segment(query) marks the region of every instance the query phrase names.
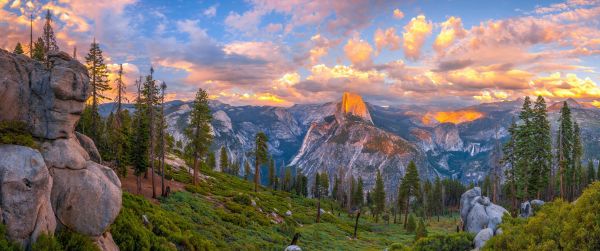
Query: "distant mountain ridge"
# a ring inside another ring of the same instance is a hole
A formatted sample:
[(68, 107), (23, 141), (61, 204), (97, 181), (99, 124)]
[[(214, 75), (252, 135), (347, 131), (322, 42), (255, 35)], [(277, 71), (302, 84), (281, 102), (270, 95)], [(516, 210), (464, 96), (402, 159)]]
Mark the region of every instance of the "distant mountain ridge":
[[(268, 146), (280, 173), (283, 165), (292, 165), (296, 170), (312, 176), (317, 171), (335, 172), (341, 169), (365, 178), (365, 187), (369, 190), (371, 183), (370, 178), (377, 169), (386, 174), (386, 189), (392, 192), (408, 160), (417, 160), (423, 178), (448, 177), (476, 183), (484, 178), (493, 162), (496, 147), (508, 139), (508, 128), (513, 118), (518, 118), (523, 99), (491, 103), (484, 103), (450, 111), (434, 111), (418, 106), (383, 107), (364, 102), (358, 94), (344, 93), (338, 102), (330, 102), (318, 104), (297, 104), (290, 107), (255, 106), (233, 106), (216, 101), (210, 101), (213, 117), (212, 128), (215, 138), (212, 148), (218, 157), (221, 146), (226, 146), (230, 159), (253, 162), (248, 153), (252, 151), (255, 133), (263, 130), (269, 138)], [(585, 151), (584, 160), (599, 157), (592, 154), (600, 152), (600, 109), (581, 104), (573, 100), (566, 100), (572, 108), (574, 118), (581, 124)], [(171, 101), (165, 104), (169, 132), (178, 140), (186, 141), (182, 133), (189, 117), (191, 102)], [(549, 104), (549, 118), (554, 133), (557, 127), (558, 115), (562, 102)], [(104, 104), (100, 106), (101, 116), (107, 116), (113, 108), (114, 104)], [(461, 114), (462, 110), (473, 112), (481, 115)], [(133, 111), (134, 107), (128, 104), (124, 108)], [(456, 120), (451, 116), (459, 116)]]

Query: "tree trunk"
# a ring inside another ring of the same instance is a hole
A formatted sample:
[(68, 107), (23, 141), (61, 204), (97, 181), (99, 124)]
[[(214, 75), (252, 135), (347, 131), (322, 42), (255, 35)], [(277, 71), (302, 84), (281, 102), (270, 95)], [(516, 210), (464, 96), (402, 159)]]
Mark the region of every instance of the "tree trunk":
[(320, 202), (320, 197), (319, 195), (317, 206), (317, 212), (316, 223), (320, 223), (320, 214), (321, 208), (320, 204), (321, 200)]
[(405, 206), (405, 212), (404, 227), (406, 230), (406, 226), (408, 218), (409, 209), (410, 195), (407, 195), (407, 202)]
[(257, 192), (258, 188), (259, 177), (260, 173), (260, 163), (258, 157), (259, 156), (256, 156), (255, 167), (255, 175), (254, 179), (255, 187), (254, 191)]
[(137, 185), (137, 193), (140, 194), (141, 194), (141, 176), (139, 175), (137, 175), (136, 179), (137, 183), (136, 181)]
[(356, 239), (357, 239), (357, 228), (359, 220), (360, 214), (361, 214), (361, 210), (359, 209), (357, 213), (354, 229), (353, 238)]

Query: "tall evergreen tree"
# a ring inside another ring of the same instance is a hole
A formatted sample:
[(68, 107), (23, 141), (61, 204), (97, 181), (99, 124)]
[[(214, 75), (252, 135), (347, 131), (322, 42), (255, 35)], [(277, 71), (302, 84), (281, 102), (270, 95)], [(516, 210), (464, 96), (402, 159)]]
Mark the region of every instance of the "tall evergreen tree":
[(542, 199), (541, 194), (547, 187), (549, 183), (552, 161), (552, 141), (551, 137), (550, 124), (547, 118), (547, 109), (545, 99), (539, 95), (533, 107), (531, 122), (531, 135), (532, 139), (535, 143), (529, 145), (531, 148), (531, 165), (529, 169), (529, 174), (528, 189), (530, 195), (535, 195), (537, 199)]
[(165, 175), (165, 160), (166, 148), (165, 143), (166, 145), (165, 137), (167, 128), (166, 127), (166, 121), (164, 110), (164, 105), (165, 93), (167, 86), (165, 82), (163, 81), (160, 87), (161, 91), (160, 101), (161, 105), (160, 114), (159, 116), (160, 120), (159, 130), (160, 146), (160, 162), (161, 184), (161, 196), (166, 196), (165, 185), (164, 181)]
[(255, 158), (255, 174), (254, 178), (255, 188), (255, 192), (257, 192), (260, 179), (260, 170), (261, 164), (265, 163), (267, 161), (268, 157), (268, 148), (267, 141), (268, 143), (268, 138), (265, 133), (261, 131), (261, 132), (257, 133), (255, 139), (255, 148), (254, 152)]
[(211, 151), (209, 151), (207, 156), (207, 160), (206, 163), (209, 170), (214, 170), (216, 167), (216, 160), (215, 153)]
[(383, 180), (381, 176), (380, 172), (378, 169), (376, 177), (376, 181), (373, 193), (373, 197), (375, 205), (374, 212), (375, 220), (377, 223), (379, 215), (383, 213), (385, 209), (385, 197), (386, 199), (384, 188)]
[(220, 150), (220, 154), (219, 165), (221, 169), (222, 172), (233, 174), (233, 173), (230, 172), (229, 167), (229, 163), (227, 149), (226, 150), (225, 146), (222, 146)]
[(245, 161), (244, 166), (244, 178), (247, 182), (249, 180), (250, 176), (251, 169), (250, 171), (250, 165), (248, 161)]
[(441, 221), (439, 217), (443, 208), (443, 187), (442, 182), (439, 177), (436, 177), (434, 184), (433, 193), (433, 208), (434, 212), (437, 217), (438, 222)]
[(198, 168), (201, 156), (205, 156), (212, 142), (213, 137), (210, 133), (210, 125), (212, 117), (208, 101), (208, 95), (206, 91), (200, 88), (199, 89), (196, 94), (196, 95), (190, 117), (190, 123), (186, 129), (185, 133), (193, 150), (194, 175), (193, 182), (195, 184), (197, 183), (198, 173)]
[(586, 185), (588, 185), (595, 181), (596, 179), (596, 173), (594, 169), (594, 167), (593, 160), (588, 160), (587, 172), (586, 177)]
[[(155, 180), (156, 140), (156, 126), (157, 122), (156, 115), (156, 106), (159, 100), (158, 94), (158, 89), (156, 85), (156, 81), (153, 77), (154, 70), (151, 66), (150, 71), (150, 75), (147, 76), (143, 86), (143, 92), (144, 100), (148, 109), (148, 119), (150, 135), (149, 157), (152, 188), (152, 198), (156, 198)], [(145, 176), (146, 178), (147, 174), (146, 172)]]
[(567, 188), (570, 187), (573, 181), (572, 179), (574, 172), (572, 166), (573, 162), (572, 158), (573, 146), (573, 124), (571, 118), (571, 112), (567, 102), (565, 100), (560, 112), (557, 145), (557, 154), (559, 166), (560, 186), (560, 192), (561, 198), (569, 200), (571, 198), (567, 198)]
[(575, 171), (573, 179), (572, 177), (573, 182), (571, 190), (571, 200), (575, 199), (580, 190), (580, 186), (583, 182), (583, 169), (582, 165), (583, 147), (581, 137), (581, 133), (580, 128), (577, 122), (573, 120), (573, 133), (572, 140), (573, 138), (572, 158), (573, 162), (572, 167)]
[(363, 206), (364, 202), (364, 187), (362, 177), (359, 177), (356, 183), (355, 189), (352, 200), (355, 205), (359, 208), (360, 208)]
[(420, 181), (418, 172), (415, 162), (411, 161), (408, 166), (404, 177), (401, 184), (400, 191), (405, 202), (404, 209), (405, 207), (405, 218), (404, 222), (405, 228), (407, 223), (410, 205), (410, 196), (419, 196), (420, 192)]
[(147, 108), (141, 98), (141, 81), (136, 82), (137, 88), (136, 110), (134, 116), (135, 130), (132, 130), (131, 138), (130, 139), (132, 147), (130, 149), (131, 164), (133, 165), (137, 183), (137, 192), (141, 194), (141, 175), (147, 171), (148, 167), (148, 155), (149, 131), (148, 122), (146, 114)]
[(515, 169), (516, 178), (517, 196), (521, 199), (528, 199), (529, 195), (529, 177), (532, 164), (531, 164), (533, 152), (532, 145), (534, 144), (533, 133), (533, 111), (531, 107), (531, 99), (526, 95), (519, 117), (522, 123), (518, 127), (517, 132), (515, 153), (517, 157), (516, 162), (516, 171)]
[(517, 132), (518, 128), (514, 118), (513, 118), (510, 126), (508, 130), (510, 137), (503, 147), (503, 157), (501, 162), (505, 167), (505, 186), (510, 188), (510, 196), (512, 203), (512, 207), (515, 211), (517, 206), (516, 189), (517, 177), (516, 171), (517, 165), (516, 139), (518, 136)]
[(50, 10), (47, 10), (47, 12), (45, 18), (45, 22), (43, 30), (43, 38), (46, 52), (54, 52), (59, 51), (59, 48), (56, 42), (56, 40), (54, 32), (52, 26), (52, 21), (53, 23), (52, 16)]
[(269, 164), (268, 175), (269, 181), (269, 185), (272, 189), (273, 188), (275, 181), (275, 166), (274, 159), (272, 158), (270, 158)]
[(32, 52), (32, 58), (40, 62), (43, 62), (45, 59), (45, 55), (46, 53), (43, 39), (40, 37), (34, 42)]
[(285, 171), (283, 179), (283, 184), (282, 189), (286, 191), (290, 191), (293, 184), (292, 183), (292, 172), (291, 168), (287, 167), (285, 167)]
[(91, 96), (91, 118), (90, 133), (86, 132), (96, 143), (100, 142), (101, 132), (100, 127), (101, 119), (98, 110), (99, 102), (104, 99), (109, 99), (103, 94), (111, 88), (108, 83), (108, 72), (99, 44), (94, 40), (87, 55), (85, 58), (90, 78)]
[(20, 42), (17, 42), (17, 43), (13, 52), (13, 53), (18, 54), (24, 54), (24, 52), (22, 46)]
[(329, 177), (326, 171), (321, 174), (320, 182), (321, 182), (320, 186), (321, 192), (320, 190), (320, 195), (323, 197), (328, 197), (329, 195)]

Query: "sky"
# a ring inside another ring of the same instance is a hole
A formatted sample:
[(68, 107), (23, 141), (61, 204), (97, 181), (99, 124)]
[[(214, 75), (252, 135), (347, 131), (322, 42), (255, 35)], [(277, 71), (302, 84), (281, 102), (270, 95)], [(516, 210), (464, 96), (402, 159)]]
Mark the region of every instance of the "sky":
[(345, 91), (361, 94), (366, 101), (381, 105), (417, 104), (455, 107), (481, 103), (516, 99), (520, 97), (542, 95), (551, 102), (571, 98), (600, 107), (600, 0), (534, 1), (476, 1), (442, 0), (433, 1), (299, 0), (282, 1), (276, 0), (217, 1), (67, 0), (49, 1), (27, 0), (0, 0), (0, 48), (12, 51), (18, 41), (23, 43), (28, 52), (29, 36), (29, 15), (34, 14), (33, 29), (34, 37), (41, 36), (45, 10), (50, 10), (54, 18), (53, 24), (60, 49), (71, 54), (77, 47), (77, 57), (82, 63), (94, 37), (100, 44), (113, 80), (119, 64), (123, 64), (129, 97), (134, 95), (134, 80), (154, 68), (156, 78), (167, 83), (167, 100), (191, 100), (198, 88), (207, 89), (211, 98), (234, 105), (264, 105), (289, 106), (299, 103), (318, 103), (340, 99)]

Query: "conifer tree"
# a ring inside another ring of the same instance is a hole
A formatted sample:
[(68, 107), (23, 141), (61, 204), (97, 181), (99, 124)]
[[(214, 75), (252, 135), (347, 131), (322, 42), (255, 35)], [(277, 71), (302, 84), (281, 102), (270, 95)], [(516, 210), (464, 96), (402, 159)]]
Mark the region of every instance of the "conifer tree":
[(32, 58), (40, 62), (43, 62), (45, 59), (46, 50), (45, 52), (44, 42), (43, 39), (40, 37), (34, 42), (32, 52)]
[(518, 128), (514, 118), (513, 118), (510, 126), (508, 130), (510, 137), (503, 147), (503, 157), (501, 161), (505, 167), (505, 186), (509, 187), (511, 196), (512, 206), (513, 210), (516, 210), (517, 205), (516, 190), (516, 182), (517, 184), (516, 175), (517, 162), (516, 149), (516, 142), (517, 132)]
[(86, 57), (85, 57), (90, 79), (91, 97), (91, 122), (89, 135), (97, 144), (100, 142), (101, 132), (100, 127), (101, 119), (98, 110), (99, 102), (104, 99), (109, 99), (103, 94), (111, 88), (108, 83), (108, 72), (99, 44), (94, 40)]
[(208, 101), (208, 95), (206, 91), (200, 88), (199, 88), (196, 95), (190, 117), (190, 123), (186, 129), (185, 133), (189, 140), (193, 151), (194, 174), (193, 183), (196, 184), (198, 176), (198, 169), (201, 156), (205, 156), (212, 142), (213, 137), (210, 133), (210, 125), (212, 117)]
[(516, 176), (516, 185), (518, 198), (527, 200), (529, 197), (529, 177), (531, 172), (530, 170), (532, 165), (531, 162), (533, 157), (532, 146), (534, 144), (533, 135), (533, 111), (531, 107), (531, 103), (530, 98), (526, 95), (519, 117), (522, 122), (518, 127), (517, 132), (515, 153), (517, 157), (516, 162), (516, 168), (515, 172)]
[(577, 122), (573, 120), (573, 133), (572, 140), (573, 138), (572, 159), (573, 162), (572, 167), (574, 171), (571, 188), (571, 200), (574, 200), (579, 192), (579, 187), (583, 180), (582, 178), (583, 174), (581, 161), (583, 153), (583, 148), (581, 139), (581, 135), (580, 128)]
[(415, 232), (415, 241), (417, 241), (422, 238), (427, 237), (428, 233), (426, 228), (424, 220), (421, 218), (418, 223)]
[(440, 220), (440, 214), (443, 208), (443, 186), (441, 181), (439, 177), (436, 177), (436, 179), (434, 183), (433, 194), (433, 206), (434, 212), (437, 217), (438, 223)]
[(340, 202), (338, 195), (338, 192), (340, 188), (340, 181), (338, 176), (336, 174), (334, 177), (334, 184), (332, 190), (332, 196), (336, 201)]
[(552, 141), (551, 137), (550, 124), (547, 118), (547, 109), (545, 101), (542, 96), (539, 96), (533, 106), (531, 124), (531, 136), (535, 143), (530, 144), (532, 156), (531, 157), (531, 165), (529, 171), (528, 191), (530, 195), (536, 195), (536, 198), (541, 199), (541, 192), (545, 190), (549, 183), (552, 161)]
[(567, 195), (567, 189), (572, 184), (573, 170), (572, 166), (573, 138), (573, 124), (571, 118), (571, 112), (566, 101), (564, 101), (560, 112), (557, 145), (557, 154), (559, 166), (560, 188), (560, 192), (561, 198), (568, 200)]
[(291, 168), (287, 167), (285, 167), (285, 171), (283, 179), (283, 184), (282, 189), (286, 191), (290, 191), (293, 184), (292, 183), (292, 172)]
[(415, 196), (419, 197), (420, 191), (420, 181), (418, 172), (415, 162), (411, 161), (408, 166), (404, 177), (401, 184), (400, 191), (405, 202), (404, 209), (405, 207), (405, 218), (404, 223), (406, 229), (406, 224), (407, 224), (410, 205), (410, 197)]
[(320, 204), (321, 200), (321, 182), (320, 180), (321, 176), (318, 172), (315, 176), (314, 191), (314, 196), (318, 199), (317, 204), (317, 210), (316, 223), (320, 223), (321, 208)]
[(261, 132), (257, 133), (256, 137), (255, 138), (255, 149), (254, 153), (255, 157), (255, 174), (254, 178), (255, 188), (255, 192), (257, 192), (260, 179), (260, 166), (267, 161), (268, 157), (268, 148), (267, 141), (268, 143), (268, 138), (265, 133), (261, 131)]
[(320, 185), (320, 196), (324, 197), (328, 197), (329, 195), (329, 177), (327, 173), (328, 172), (323, 172), (322, 174), (321, 172)]
[(220, 156), (219, 165), (221, 169), (222, 172), (233, 174), (229, 169), (229, 163), (227, 149), (226, 150), (225, 146), (222, 146), (220, 150)]
[(49, 9), (47, 12), (45, 18), (45, 22), (43, 30), (43, 38), (46, 52), (54, 52), (59, 51), (59, 48), (56, 42), (56, 40), (54, 32), (52, 26), (52, 21), (53, 23), (52, 16)]
[[(143, 86), (144, 86), (143, 90), (144, 100), (148, 109), (148, 119), (150, 135), (149, 157), (151, 178), (152, 188), (152, 198), (156, 198), (155, 179), (155, 169), (156, 137), (156, 109), (155, 105), (157, 105), (159, 100), (158, 94), (158, 89), (156, 85), (156, 81), (153, 77), (154, 70), (152, 66), (150, 69), (150, 75), (146, 76), (146, 80)], [(145, 176), (146, 178), (147, 174), (146, 172)]]
[(356, 183), (355, 189), (352, 200), (357, 207), (360, 208), (363, 206), (364, 202), (364, 187), (362, 177), (358, 177), (358, 179)]
[(381, 176), (379, 169), (377, 172), (375, 187), (373, 193), (373, 197), (375, 205), (374, 210), (375, 221), (377, 222), (378, 220), (379, 215), (383, 213), (385, 209), (385, 194), (383, 180)]
[(208, 151), (207, 159), (206, 163), (209, 169), (210, 170), (214, 170), (216, 167), (216, 160), (215, 153), (211, 151), (209, 153)]
[(269, 162), (268, 173), (269, 185), (272, 189), (273, 188), (275, 181), (275, 165), (274, 160), (272, 157)]
[(147, 171), (148, 167), (148, 154), (149, 132), (148, 122), (146, 114), (147, 108), (141, 98), (141, 81), (136, 82), (138, 93), (135, 106), (136, 107), (136, 111), (134, 115), (134, 119), (135, 129), (131, 135), (131, 145), (136, 147), (130, 147), (131, 153), (129, 154), (131, 157), (131, 162), (134, 168), (134, 175), (136, 176), (137, 184), (137, 192), (141, 194), (141, 175)]
[(166, 196), (165, 185), (164, 181), (165, 175), (165, 163), (166, 145), (165, 136), (167, 128), (166, 127), (166, 120), (164, 112), (164, 107), (165, 91), (167, 87), (166, 83), (163, 81), (160, 87), (161, 91), (160, 101), (161, 105), (160, 116), (159, 135), (160, 141), (160, 161), (161, 183), (161, 196)]
[(15, 54), (24, 54), (24, 52), (22, 46), (20, 42), (17, 42), (17, 43), (13, 52)]
[(409, 232), (414, 232), (417, 226), (416, 225), (416, 220), (412, 212), (408, 218), (407, 222), (405, 222), (405, 229)]
[(587, 172), (586, 179), (586, 185), (588, 185), (595, 181), (596, 179), (596, 173), (594, 169), (593, 160), (588, 160)]
[(245, 161), (244, 166), (244, 178), (247, 182), (249, 180), (250, 176), (251, 169), (250, 171), (250, 165), (248, 161)]

